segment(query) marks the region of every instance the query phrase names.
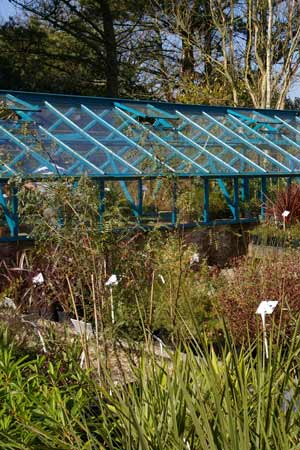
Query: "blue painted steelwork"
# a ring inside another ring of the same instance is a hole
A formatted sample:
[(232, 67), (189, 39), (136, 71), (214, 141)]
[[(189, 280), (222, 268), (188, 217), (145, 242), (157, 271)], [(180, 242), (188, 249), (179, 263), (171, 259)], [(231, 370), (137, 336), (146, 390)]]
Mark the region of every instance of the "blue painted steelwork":
[[(258, 154), (262, 156), (266, 159), (270, 161), (274, 164), (282, 169), (289, 171), (292, 171), (288, 167), (283, 164), (282, 164), (262, 150), (255, 145), (248, 139), (248, 140), (243, 137), (244, 136), (240, 136), (235, 132), (231, 130), (226, 126), (219, 121), (215, 119), (207, 113), (203, 113), (203, 114), (215, 123), (226, 131), (231, 135), (235, 137), (241, 142), (249, 147)], [(260, 136), (259, 133), (255, 132), (254, 130), (243, 123), (238, 119), (230, 115), (228, 116), (235, 120), (244, 127), (248, 130), (253, 133), (257, 133), (262, 139), (263, 137), (264, 136)], [(283, 149), (280, 148), (280, 152), (282, 149), (284, 153), (285, 153)], [(295, 160), (299, 162), (297, 159)]]
[(203, 212), (204, 224), (209, 224), (210, 220), (209, 213), (209, 195), (210, 185), (209, 180), (208, 178), (204, 178), (204, 199)]
[[(0, 180), (1, 184), (0, 205), (9, 230), (8, 240), (19, 238), (18, 231), (18, 206), (15, 192), (7, 202), (2, 189), (9, 179), (18, 176), (24, 179), (45, 179), (61, 177), (78, 177), (85, 174), (95, 179), (99, 187), (99, 214), (101, 223), (105, 206), (105, 181), (114, 180), (119, 183), (137, 221), (143, 226), (144, 179), (157, 179), (156, 196), (163, 179), (171, 178), (172, 187), (171, 225), (178, 226), (177, 200), (181, 179), (200, 177), (204, 180), (203, 224), (212, 224), (209, 208), (210, 192), (215, 179), (226, 201), (232, 217), (225, 220), (217, 220), (212, 223), (237, 223), (254, 219), (241, 216), (241, 202), (249, 202), (251, 197), (249, 183), (252, 178), (260, 178), (261, 217), (264, 213), (268, 178), (286, 177), (288, 183), (300, 177), (300, 124), (299, 111), (282, 111), (172, 104), (161, 102), (115, 99), (47, 94), (1, 91), (2, 108), (17, 113), (7, 120), (0, 120)], [(136, 195), (132, 195), (126, 183), (130, 180), (134, 181)]]
[(261, 180), (261, 208), (260, 215), (262, 219), (265, 217), (265, 205), (267, 193), (267, 179), (266, 177), (262, 177)]
[(139, 150), (147, 156), (152, 160), (159, 165), (161, 165), (168, 169), (170, 171), (174, 173), (175, 171), (174, 169), (160, 160), (154, 155), (153, 155), (148, 151), (134, 141), (119, 130), (100, 117), (88, 108), (83, 105), (82, 104), (82, 109), (86, 112), (97, 121), (99, 122), (107, 128), (114, 133), (118, 134), (120, 137)]
[(214, 141), (218, 143), (218, 144), (231, 152), (236, 155), (240, 159), (251, 165), (253, 167), (259, 172), (264, 173), (262, 172), (266, 172), (266, 170), (242, 154), (226, 143), (222, 141), (197, 123), (190, 119), (189, 118), (178, 111), (177, 110), (177, 114), (184, 119), (188, 123), (192, 125), (196, 128), (200, 130)]
[(14, 186), (12, 189), (11, 207), (9, 208), (7, 200), (8, 196), (4, 192), (4, 188), (5, 184), (0, 182), (0, 205), (3, 211), (4, 216), (10, 232), (10, 237), (17, 238), (18, 236), (19, 223), (18, 212), (18, 201), (16, 188)]
[(139, 170), (122, 158), (116, 153), (110, 150), (107, 146), (103, 145), (100, 141), (96, 139), (81, 128), (54, 107), (47, 102), (45, 102), (46, 107), (53, 112), (72, 128), (77, 131), (84, 137), (89, 141), (96, 145), (99, 149), (103, 150), (106, 154), (110, 154), (112, 158), (117, 160), (127, 167), (131, 169), (136, 173), (142, 174), (140, 170)]
[(189, 157), (184, 154), (184, 153), (173, 146), (159, 136), (150, 129), (141, 124), (140, 124), (126, 113), (118, 108), (117, 108), (119, 112), (134, 124), (138, 125), (141, 129), (145, 131), (155, 140), (171, 151), (172, 157), (178, 156), (182, 159), (189, 163), (195, 168), (199, 170), (198, 174), (205, 173), (209, 173), (209, 171), (199, 164), (195, 162)]
[[(296, 167), (296, 171), (298, 169), (299, 171), (300, 164), (299, 166), (300, 160), (290, 153), (286, 151), (278, 145), (267, 138), (266, 137), (255, 130), (251, 128), (247, 125), (241, 122), (240, 120), (233, 116), (230, 116), (233, 120), (240, 124), (245, 130), (247, 130), (257, 136), (265, 143), (269, 146), (275, 149), (280, 153), (291, 163), (292, 167), (288, 168), (284, 165), (284, 169), (289, 171), (291, 172), (294, 168), (293, 163), (297, 163)], [(265, 152), (265, 157), (267, 156)]]
[(104, 171), (100, 169), (100, 168), (93, 164), (81, 155), (76, 152), (75, 152), (67, 145), (50, 132), (40, 126), (39, 129), (52, 139), (65, 151), (70, 154), (78, 160), (79, 160), (87, 167), (91, 170), (93, 174), (98, 175), (103, 175)]

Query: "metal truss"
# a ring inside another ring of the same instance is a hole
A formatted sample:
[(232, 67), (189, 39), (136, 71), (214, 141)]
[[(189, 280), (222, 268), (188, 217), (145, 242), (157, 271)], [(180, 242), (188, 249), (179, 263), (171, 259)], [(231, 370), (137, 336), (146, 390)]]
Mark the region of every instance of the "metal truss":
[[(5, 184), (16, 177), (26, 180), (52, 180), (61, 177), (79, 177), (86, 174), (98, 183), (100, 203), (99, 212), (103, 215), (105, 203), (105, 183), (109, 180), (117, 181), (130, 205), (134, 216), (140, 222), (143, 216), (143, 179), (157, 179), (156, 192), (161, 188), (163, 178), (169, 177), (173, 182), (171, 224), (176, 225), (178, 216), (176, 207), (177, 189), (181, 179), (198, 178), (203, 179), (203, 199), (201, 223), (210, 224), (210, 191), (218, 186), (226, 200), (231, 216), (224, 222), (235, 223), (254, 219), (240, 216), (240, 205), (250, 200), (250, 181), (260, 178), (261, 201), (263, 205), (267, 190), (268, 179), (281, 176), (289, 181), (300, 176), (300, 120), (298, 111), (253, 110), (245, 108), (207, 107), (198, 105), (184, 105), (168, 103), (31, 93), (1, 91), (0, 95), (1, 107), (9, 112), (7, 120), (0, 120), (0, 208), (9, 231), (8, 240), (19, 238), (18, 221), (18, 204), (16, 187), (12, 188), (10, 198), (5, 195)], [(128, 186), (129, 180), (136, 182), (136, 200)]]

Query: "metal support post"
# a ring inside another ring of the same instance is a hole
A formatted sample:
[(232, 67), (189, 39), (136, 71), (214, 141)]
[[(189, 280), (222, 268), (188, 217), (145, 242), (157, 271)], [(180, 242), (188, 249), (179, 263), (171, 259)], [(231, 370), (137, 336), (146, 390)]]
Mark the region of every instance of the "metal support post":
[(265, 177), (261, 177), (261, 199), (260, 197), (261, 202), (261, 206), (260, 215), (263, 220), (265, 217), (265, 204), (267, 192), (267, 178)]
[(138, 220), (140, 220), (143, 214), (143, 181), (140, 177), (138, 180), (138, 203), (137, 208), (138, 216)]
[(9, 228), (9, 232), (11, 237), (17, 237), (18, 233), (18, 227), (17, 208), (18, 204), (17, 203), (17, 197), (13, 198), (12, 197), (11, 205), (11, 209), (9, 209), (8, 204), (8, 200), (7, 195), (4, 191), (4, 189), (5, 183), (1, 183), (0, 186), (0, 207), (2, 208), (6, 222)]
[(103, 215), (105, 211), (105, 184), (104, 180), (99, 180), (99, 227), (101, 231), (103, 227)]
[(249, 178), (248, 177), (244, 177), (243, 176), (242, 181), (241, 197), (242, 201), (244, 201), (249, 202), (250, 198), (249, 180)]
[(172, 225), (175, 226), (176, 226), (177, 220), (177, 184), (177, 180), (174, 180), (172, 187)]
[(233, 179), (234, 189), (234, 195), (233, 200), (234, 208), (234, 212), (233, 217), (234, 215), (234, 220), (239, 220), (239, 181), (238, 177), (236, 177)]
[(12, 188), (12, 204), (11, 209), (12, 207), (13, 225), (13, 237), (16, 237), (17, 239), (19, 232), (19, 224), (18, 205), (18, 191), (16, 187), (14, 185)]
[(209, 223), (210, 218), (209, 217), (209, 188), (210, 188), (209, 184), (209, 180), (208, 178), (204, 178), (204, 209), (203, 213), (204, 219), (204, 223)]

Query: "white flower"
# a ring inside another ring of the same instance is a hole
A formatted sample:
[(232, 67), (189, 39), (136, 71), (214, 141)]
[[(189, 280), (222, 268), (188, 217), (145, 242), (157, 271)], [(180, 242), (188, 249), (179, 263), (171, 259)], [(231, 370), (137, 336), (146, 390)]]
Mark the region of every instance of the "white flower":
[(118, 280), (116, 275), (114, 274), (112, 274), (106, 282), (105, 285), (109, 287), (115, 286), (118, 285)]

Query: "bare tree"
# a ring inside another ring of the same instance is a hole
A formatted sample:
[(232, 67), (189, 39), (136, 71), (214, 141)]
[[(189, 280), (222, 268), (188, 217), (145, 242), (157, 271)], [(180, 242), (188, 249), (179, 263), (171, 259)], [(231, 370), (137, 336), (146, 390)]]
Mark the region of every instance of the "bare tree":
[(248, 0), (241, 2), (218, 0), (210, 0), (210, 5), (213, 22), (221, 38), (221, 57), (213, 58), (212, 62), (220, 73), (226, 78), (232, 91), (233, 100), (235, 105), (239, 104), (240, 97), (238, 86), (242, 85), (248, 94), (255, 107), (269, 108), (270, 107), (283, 108), (288, 92), (300, 65), (300, 55), (299, 51), (300, 37), (300, 3), (296, 0)]

